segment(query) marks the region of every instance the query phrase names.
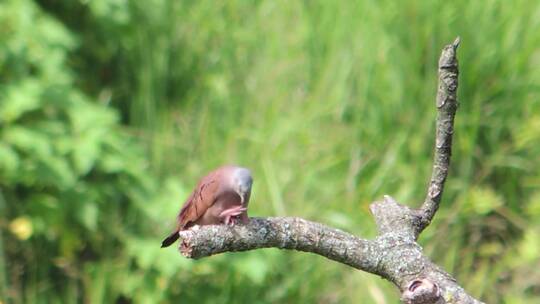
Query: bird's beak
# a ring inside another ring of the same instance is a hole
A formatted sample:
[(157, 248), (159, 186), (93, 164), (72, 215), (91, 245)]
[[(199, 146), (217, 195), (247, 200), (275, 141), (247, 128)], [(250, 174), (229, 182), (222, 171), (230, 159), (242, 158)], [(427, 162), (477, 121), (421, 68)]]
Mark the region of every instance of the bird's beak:
[(244, 203), (244, 197), (238, 190), (237, 193), (239, 195), (241, 202), (242, 206)]

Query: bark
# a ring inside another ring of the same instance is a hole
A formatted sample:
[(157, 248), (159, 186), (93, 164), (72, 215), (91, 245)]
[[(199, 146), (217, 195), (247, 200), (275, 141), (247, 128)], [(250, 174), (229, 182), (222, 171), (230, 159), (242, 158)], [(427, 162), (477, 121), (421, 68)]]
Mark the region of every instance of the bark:
[(419, 235), (430, 223), (439, 207), (450, 163), (454, 118), (457, 107), (458, 65), (456, 52), (459, 42), (459, 38), (451, 44), (444, 47), (439, 62), (439, 86), (436, 101), (437, 114), (436, 123), (436, 136), (433, 169), (425, 201), (419, 209), (410, 208), (399, 203), (389, 196), (385, 196), (382, 201), (374, 202), (370, 207), (379, 231), (378, 236), (372, 240), (362, 239), (346, 232), (317, 223), (294, 217), (252, 218), (247, 225), (227, 226), (223, 225), (211, 226), (198, 226), (180, 232), (180, 251), (185, 257), (197, 259), (210, 256), (218, 253), (244, 251), (270, 247), (314, 253), (343, 264), (378, 275), (394, 283), (401, 291), (401, 300), (405, 303), (417, 304), (426, 303), (482, 303), (466, 293), (453, 277), (431, 261), (423, 254), (422, 249), (416, 241)]
[(418, 234), (429, 225), (439, 207), (449, 167), (451, 155), (452, 138), (454, 129), (454, 119), (458, 104), (457, 99), (458, 77), (458, 64), (456, 52), (460, 42), (459, 36), (453, 43), (444, 47), (439, 62), (439, 82), (436, 100), (437, 113), (436, 124), (436, 134), (435, 149), (432, 174), (425, 200), (420, 210), (422, 218), (421, 224), (418, 228)]

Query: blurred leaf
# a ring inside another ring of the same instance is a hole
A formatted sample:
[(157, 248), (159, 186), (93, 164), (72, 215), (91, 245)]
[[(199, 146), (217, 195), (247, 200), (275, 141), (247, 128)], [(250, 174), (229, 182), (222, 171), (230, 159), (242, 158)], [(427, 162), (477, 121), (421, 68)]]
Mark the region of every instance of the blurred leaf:
[(129, 10), (127, 9), (129, 4), (128, 0), (94, 0), (87, 2), (93, 14), (99, 17), (107, 19), (109, 21), (113, 21), (119, 24), (125, 24), (129, 21), (130, 17)]
[(14, 174), (19, 165), (19, 158), (17, 154), (11, 147), (0, 142), (0, 172), (2, 172), (9, 175)]
[(52, 153), (52, 148), (50, 139), (44, 134), (36, 130), (24, 127), (14, 126), (8, 128), (4, 130), (3, 138), (5, 142), (12, 145), (16, 148), (21, 150), (31, 155), (34, 155), (41, 158), (45, 158), (49, 157)]
[(486, 257), (490, 257), (499, 255), (504, 252), (503, 251), (503, 245), (497, 242), (494, 242), (490, 243), (482, 244), (482, 245), (479, 249), (479, 254)]
[(517, 148), (524, 149), (537, 147), (538, 142), (540, 142), (540, 134), (536, 131), (540, 129), (540, 113), (534, 113), (529, 119), (525, 120), (523, 124), (518, 128), (516, 128), (516, 144)]
[(470, 210), (471, 209), (476, 213), (482, 215), (488, 214), (498, 207), (502, 206), (504, 203), (503, 199), (494, 191), (490, 188), (482, 187), (476, 187), (469, 190), (465, 199), (465, 207)]
[(87, 134), (80, 136), (73, 141), (73, 162), (78, 174), (83, 175), (88, 173), (92, 168), (99, 154), (100, 147), (99, 146), (100, 142), (98, 137)]
[(137, 263), (141, 268), (148, 271), (153, 268), (157, 270), (164, 275), (169, 277), (175, 274), (180, 273), (190, 268), (191, 262), (180, 256), (176, 250), (164, 249), (160, 248), (160, 244), (158, 240), (154, 239), (146, 239), (130, 238), (128, 244), (128, 249), (131, 255), (134, 256)]
[[(155, 261), (155, 266), (159, 273), (166, 277), (185, 276), (190, 270), (192, 268), (193, 262), (184, 257), (180, 256), (177, 250), (172, 250), (168, 249), (166, 250), (160, 250), (159, 255)], [(155, 244), (154, 239), (152, 244)]]
[(53, 183), (62, 189), (70, 187), (74, 185), (76, 181), (76, 178), (66, 159), (65, 158), (50, 156), (45, 156), (41, 161), (37, 163), (35, 168), (33, 168), (35, 174), (35, 178), (44, 184), (48, 184)]
[(526, 205), (526, 210), (528, 215), (533, 218), (540, 218), (540, 191), (538, 191), (532, 193)]
[(97, 207), (94, 203), (90, 202), (87, 202), (82, 204), (82, 205), (78, 210), (78, 216), (85, 227), (91, 232), (96, 232), (97, 229), (98, 217), (99, 212)]
[(178, 213), (183, 203), (188, 198), (189, 194), (177, 178), (169, 177), (163, 181), (159, 192), (152, 201), (146, 202), (140, 205), (140, 206), (150, 218), (158, 221), (162, 221), (167, 218), (171, 220), (171, 227), (176, 219), (175, 215)]
[(531, 228), (526, 231), (522, 240), (519, 246), (520, 258), (524, 258), (526, 262), (537, 261), (540, 257), (540, 240), (538, 236), (540, 232), (538, 229)]
[(14, 86), (12, 85), (7, 87), (4, 94), (0, 95), (0, 100), (2, 105), (0, 108), (0, 124), (13, 122), (26, 112), (37, 109), (40, 105), (40, 96), (42, 87), (41, 87), (39, 82), (35, 79), (28, 79)]
[(245, 254), (240, 258), (234, 260), (234, 268), (241, 274), (249, 278), (254, 284), (258, 285), (262, 284), (265, 280), (272, 266), (272, 262), (276, 257), (276, 255), (269, 252), (250, 252), (249, 254)]

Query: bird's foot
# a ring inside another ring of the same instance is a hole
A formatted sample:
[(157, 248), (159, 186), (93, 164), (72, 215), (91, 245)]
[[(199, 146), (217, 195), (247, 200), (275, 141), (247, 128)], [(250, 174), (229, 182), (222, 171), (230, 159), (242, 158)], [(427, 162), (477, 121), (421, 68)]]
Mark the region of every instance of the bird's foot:
[(223, 218), (223, 222), (227, 225), (233, 226), (234, 225), (238, 222), (239, 222), (239, 216), (248, 209), (242, 206), (238, 206), (225, 210), (220, 213), (219, 217)]
[(239, 214), (241, 215), (231, 216), (229, 220), (229, 225), (232, 226), (233, 226), (240, 223), (245, 225), (249, 224), (249, 217), (245, 214)]

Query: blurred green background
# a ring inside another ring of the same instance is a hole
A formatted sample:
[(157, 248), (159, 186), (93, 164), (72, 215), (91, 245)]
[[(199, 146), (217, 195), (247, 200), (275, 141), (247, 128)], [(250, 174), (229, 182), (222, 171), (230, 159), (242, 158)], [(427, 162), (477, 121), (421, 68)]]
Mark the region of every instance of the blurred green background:
[(0, 303), (398, 303), (399, 293), (389, 282), (314, 255), (270, 249), (192, 261), (181, 257), (174, 248), (159, 249), (161, 240), (173, 227), (176, 213), (200, 176), (222, 163), (236, 163), (252, 168), (255, 179), (250, 216), (298, 216), (332, 225), (364, 237), (376, 236), (367, 205), (387, 193), (412, 206), (418, 206), (425, 194), (433, 150), (437, 59), (443, 46), (461, 35), (459, 100), (452, 165), (441, 210), (420, 240), (427, 254), (456, 277), (471, 294), (490, 303), (540, 303), (540, 1), (314, 1), (38, 0), (0, 0)]

